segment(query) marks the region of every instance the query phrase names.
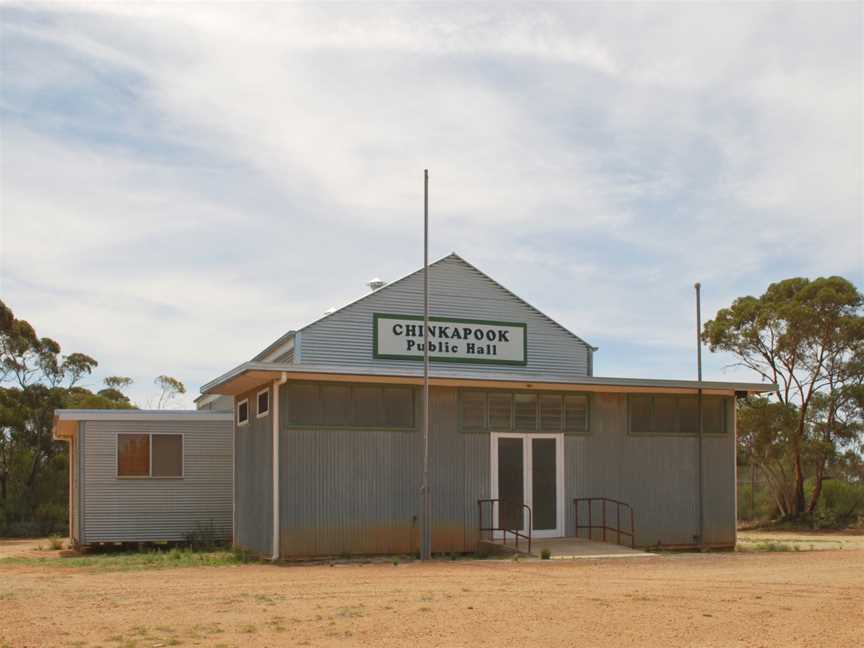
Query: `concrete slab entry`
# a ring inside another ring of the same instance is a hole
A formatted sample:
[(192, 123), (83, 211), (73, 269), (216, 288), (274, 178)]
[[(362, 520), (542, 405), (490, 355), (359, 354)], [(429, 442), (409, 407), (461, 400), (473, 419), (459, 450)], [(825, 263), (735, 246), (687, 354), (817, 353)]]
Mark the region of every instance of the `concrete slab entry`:
[(632, 558), (653, 557), (657, 555), (642, 550), (614, 544), (594, 541), (575, 537), (537, 539), (532, 542), (531, 555), (541, 557), (544, 549), (548, 549), (552, 560), (594, 559), (603, 558)]

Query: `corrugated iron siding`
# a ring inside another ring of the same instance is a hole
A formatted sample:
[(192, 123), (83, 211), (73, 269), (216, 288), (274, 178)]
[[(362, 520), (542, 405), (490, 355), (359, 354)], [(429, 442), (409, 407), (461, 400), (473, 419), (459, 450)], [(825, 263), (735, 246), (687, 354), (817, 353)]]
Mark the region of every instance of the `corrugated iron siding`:
[(273, 504), (272, 493), (273, 475), (272, 460), (273, 454), (272, 413), (259, 419), (255, 412), (258, 388), (234, 399), (237, 404), (245, 398), (249, 398), (249, 424), (235, 427), (235, 513), (236, 519), (235, 544), (257, 554), (268, 556), (272, 554)]
[[(81, 543), (129, 541), (180, 541), (199, 524), (213, 524), (217, 531), (227, 537), (231, 535), (232, 514), (231, 483), (231, 421), (88, 421), (81, 424), (79, 448), (81, 523)], [(116, 479), (116, 437), (117, 433), (182, 433), (184, 437), (184, 479)]]
[[(422, 456), (422, 433), (334, 429), (300, 430), (283, 427), (281, 431), (281, 552), (283, 557), (359, 553), (409, 553), (417, 550)], [(637, 544), (692, 544), (699, 527), (696, 497), (696, 439), (692, 437), (628, 435), (626, 394), (599, 394), (592, 396), (590, 436), (565, 436), (565, 503), (567, 535), (574, 535), (573, 497), (604, 496), (631, 502), (636, 513)], [(458, 429), (458, 390), (451, 388), (432, 389), (432, 425), (430, 439), (434, 518), (433, 551), (473, 551), (477, 538), (477, 499), (490, 496), (490, 438), (488, 433), (461, 433)], [(706, 543), (718, 544), (734, 543), (734, 434), (704, 438)], [(291, 407), (283, 393), (282, 412)], [(614, 519), (614, 508), (608, 508), (609, 520)]]
[[(697, 439), (692, 436), (635, 436), (627, 434), (627, 396), (623, 394), (594, 394), (591, 400), (591, 436), (565, 438), (565, 485), (567, 533), (573, 536), (575, 529), (573, 497), (603, 496), (622, 500), (632, 505), (636, 516), (637, 544), (645, 546), (661, 543), (671, 545), (692, 544), (698, 531), (697, 484)], [(711, 544), (732, 544), (735, 538), (734, 435), (730, 430), (725, 436), (703, 436), (705, 542)], [(580, 511), (581, 523), (586, 523), (587, 510), (584, 504)], [(610, 504), (606, 513), (614, 521), (615, 510)], [(600, 509), (598, 504), (594, 510), (594, 521), (598, 520)]]
[[(282, 425), (280, 446), (281, 486), (281, 553), (283, 557), (356, 553), (410, 553), (417, 550), (422, 474), (422, 435), (419, 428), (411, 432), (339, 429), (298, 430)], [(432, 412), (430, 452), (435, 471), (430, 475), (433, 490), (434, 516), (433, 546), (435, 551), (472, 551), (476, 543), (476, 500), (489, 492), (489, 435), (468, 435), (457, 432), (457, 394), (456, 389), (432, 389)], [(283, 393), (281, 408), (284, 414), (291, 405)]]
[[(577, 377), (588, 375), (588, 346), (553, 321), (519, 300), (473, 268), (455, 257), (449, 257), (430, 267), (430, 311), (432, 316), (523, 322), (528, 326), (528, 361), (526, 367), (508, 367), (508, 372), (533, 376), (548, 374)], [(301, 362), (305, 364), (334, 364), (361, 367), (404, 367), (408, 361), (373, 359), (372, 316), (375, 312), (421, 315), (423, 306), (423, 273), (417, 273), (401, 281), (385, 287), (370, 296), (304, 328), (299, 337)], [(472, 374), (488, 373), (490, 365), (459, 363), (459, 369)]]

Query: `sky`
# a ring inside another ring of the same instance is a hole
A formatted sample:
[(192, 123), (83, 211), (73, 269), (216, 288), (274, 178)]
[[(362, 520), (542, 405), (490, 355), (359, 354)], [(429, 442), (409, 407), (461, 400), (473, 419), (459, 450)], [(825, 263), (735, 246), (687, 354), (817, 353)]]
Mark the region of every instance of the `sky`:
[[(279, 336), (365, 293), (368, 278), (396, 279), (422, 266), (422, 172), (430, 169), (431, 257), (455, 252), (595, 346), (595, 375), (659, 378), (695, 378), (694, 281), (702, 282), (704, 320), (741, 295), (757, 295), (784, 277), (841, 275), (864, 286), (862, 3), (780, 4), (657, 3), (540, 5), (195, 3), (1, 4), (0, 12), (0, 298), (67, 352), (86, 352), (100, 363), (85, 385), (98, 389), (104, 375), (133, 376), (132, 398), (145, 406), (156, 394), (152, 378), (165, 373), (185, 381), (190, 393), (176, 404), (190, 407), (200, 385), (247, 360)], [(730, 357), (705, 352), (705, 379), (756, 380)]]

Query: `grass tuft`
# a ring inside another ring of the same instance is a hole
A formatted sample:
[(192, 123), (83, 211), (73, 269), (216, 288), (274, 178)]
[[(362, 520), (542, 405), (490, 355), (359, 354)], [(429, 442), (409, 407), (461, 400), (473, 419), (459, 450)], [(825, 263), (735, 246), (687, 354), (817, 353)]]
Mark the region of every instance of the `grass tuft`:
[(115, 552), (71, 558), (11, 557), (0, 559), (0, 565), (35, 566), (43, 566), (67, 568), (87, 568), (111, 571), (132, 571), (183, 567), (224, 566), (248, 562), (248, 556), (226, 551), (205, 552), (176, 547), (167, 551), (155, 550), (136, 552)]

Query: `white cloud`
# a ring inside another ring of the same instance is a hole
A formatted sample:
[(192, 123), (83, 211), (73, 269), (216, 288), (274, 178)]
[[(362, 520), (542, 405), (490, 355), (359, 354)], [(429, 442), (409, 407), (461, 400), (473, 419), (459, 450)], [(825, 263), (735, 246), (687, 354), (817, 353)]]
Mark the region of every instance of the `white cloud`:
[(795, 274), (846, 274), (862, 280), (862, 67), (855, 6), (632, 5), (515, 7), (400, 5), (144, 5), (126, 4), (5, 8), (1, 206), (2, 298), (65, 346), (97, 355), (108, 373), (175, 374), (196, 385), (255, 352), (281, 333), (358, 294), (367, 275), (400, 276), (417, 265), (422, 168), (432, 169), (433, 251), (457, 251), (603, 349), (597, 365), (615, 344), (634, 351), (611, 365), (631, 375), (678, 370), (675, 354), (689, 354), (692, 343), (692, 282), (706, 282), (706, 316), (741, 293), (762, 291), (769, 282)]

